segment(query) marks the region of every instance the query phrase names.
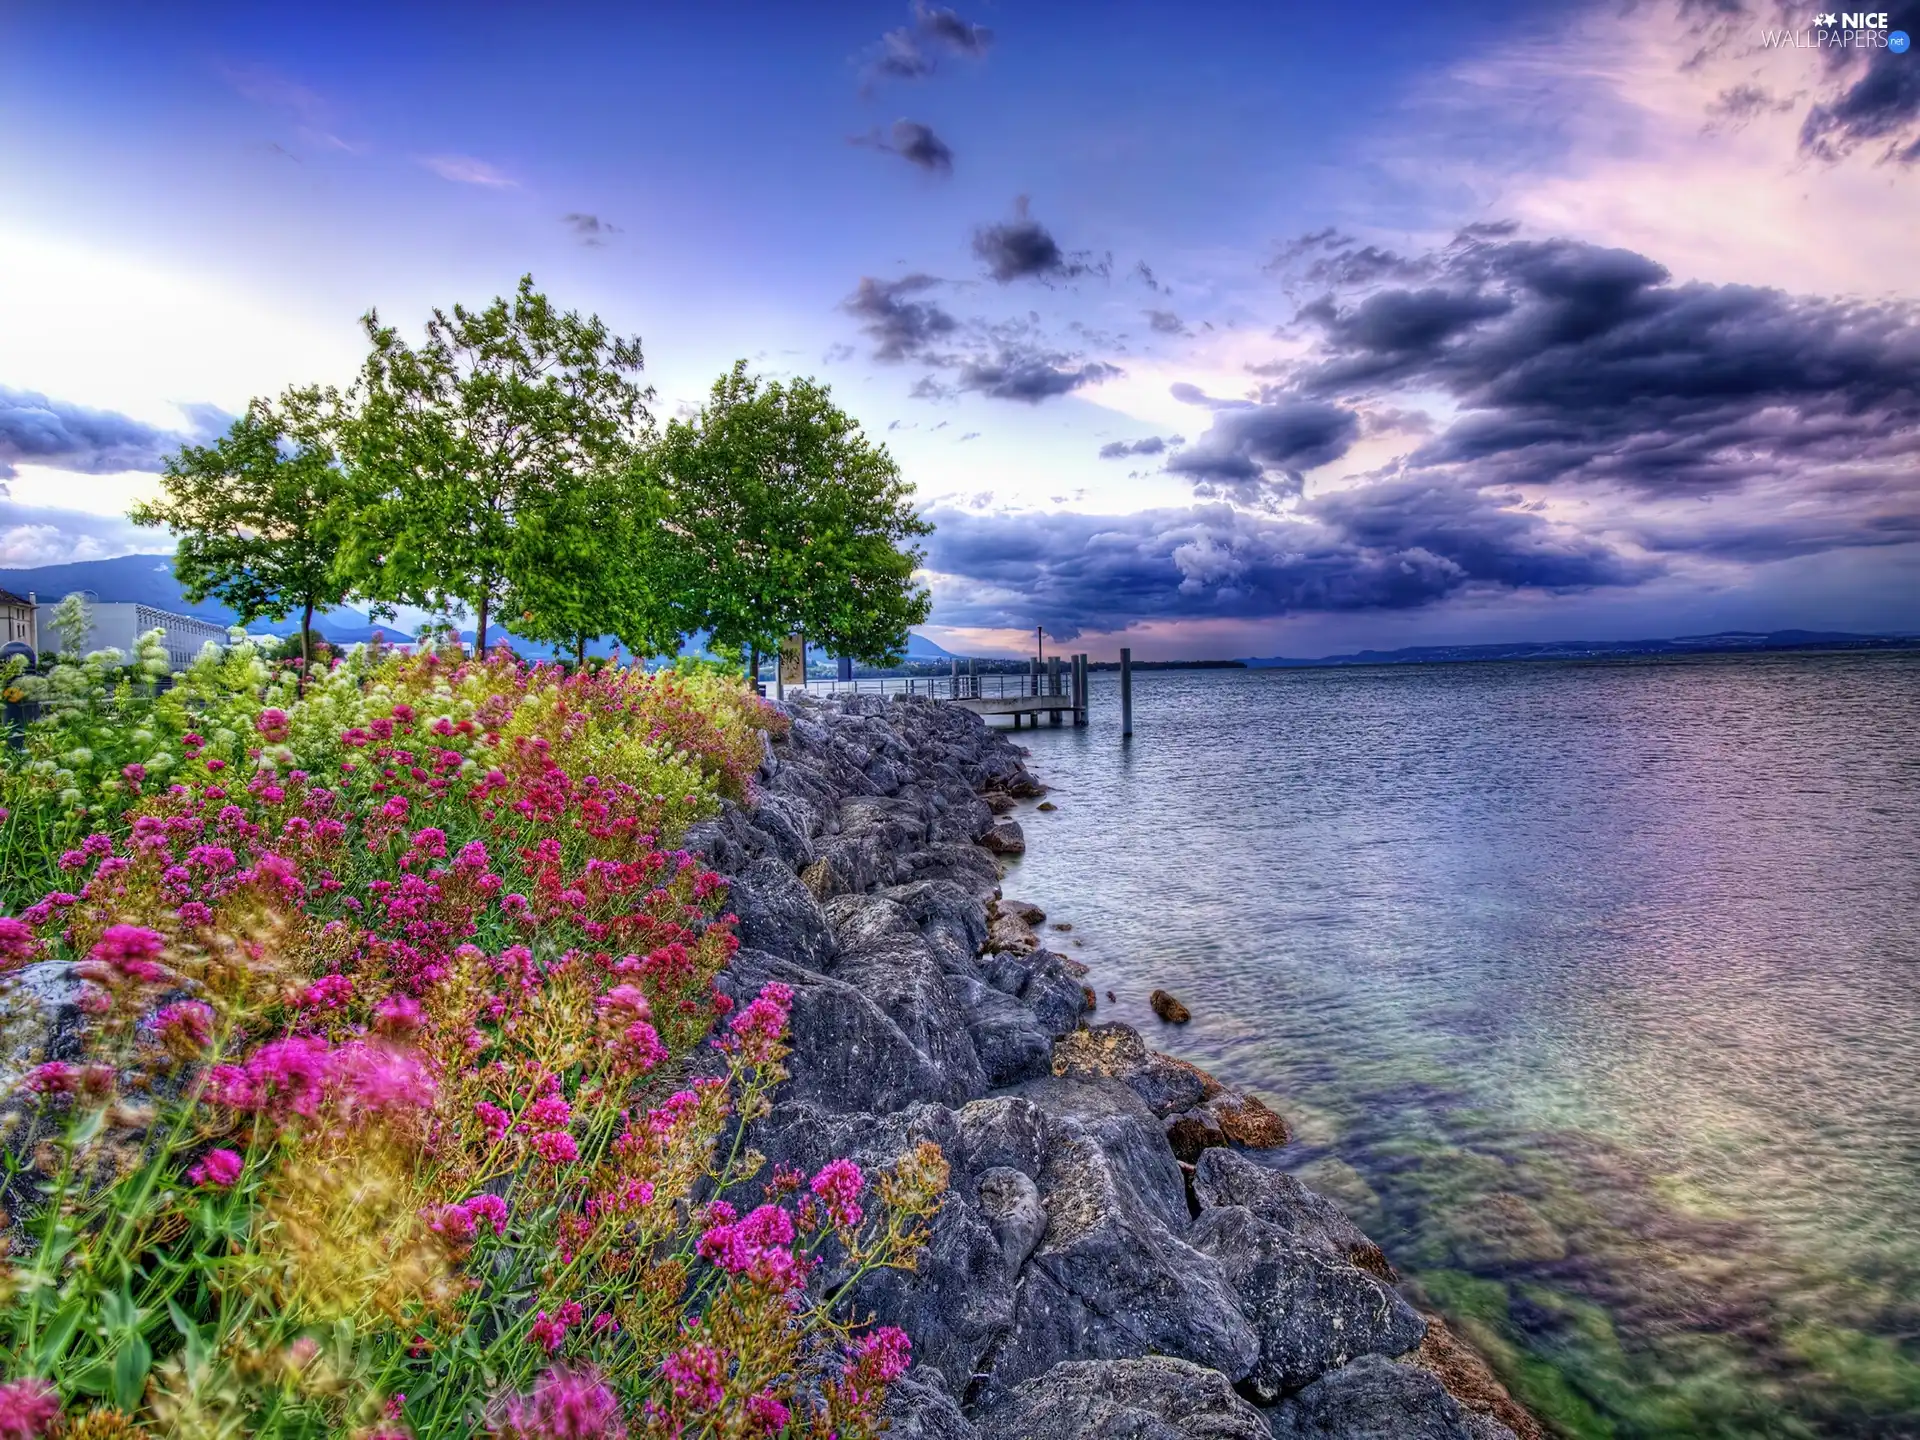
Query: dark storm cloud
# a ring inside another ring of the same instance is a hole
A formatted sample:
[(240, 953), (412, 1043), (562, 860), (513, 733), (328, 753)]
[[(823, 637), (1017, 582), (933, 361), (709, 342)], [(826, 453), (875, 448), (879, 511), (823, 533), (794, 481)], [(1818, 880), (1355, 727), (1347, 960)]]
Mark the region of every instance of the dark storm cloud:
[(86, 474), (161, 471), (165, 457), (187, 443), (203, 442), (226, 428), (234, 418), (210, 404), (185, 407), (195, 433), (169, 431), (112, 411), (100, 410), (52, 399), (38, 393), (0, 387), (0, 480), (14, 475), (16, 464), (25, 463)]
[(1137, 456), (1150, 456), (1165, 453), (1169, 447), (1184, 443), (1181, 436), (1173, 435), (1168, 437), (1151, 436), (1132, 441), (1112, 441), (1101, 446), (1098, 453), (1100, 459), (1116, 459)]
[(990, 358), (972, 360), (959, 367), (958, 386), (995, 398), (1020, 401), (1035, 404), (1123, 374), (1119, 368), (1101, 361), (1076, 363), (1076, 357), (1038, 349), (1008, 349)]
[(969, 22), (950, 9), (915, 1), (909, 26), (886, 32), (866, 61), (866, 75), (869, 83), (877, 79), (918, 80), (933, 74), (938, 68), (938, 57), (943, 54), (979, 59), (987, 53), (993, 41), (993, 32), (985, 26)]
[(882, 136), (878, 131), (854, 139), (853, 143), (896, 154), (929, 173), (950, 174), (953, 166), (953, 151), (928, 125), (905, 119), (895, 121), (888, 136)]
[(1299, 612), (1410, 609), (1465, 593), (1527, 589), (1563, 592), (1640, 583), (1659, 571), (1654, 563), (1624, 558), (1604, 544), (1469, 489), (1384, 483), (1342, 493), (1338, 505), (1310, 500), (1286, 518), (1256, 515), (1222, 504), (1112, 516), (1065, 513), (996, 516), (936, 511), (928, 563), (943, 624), (1017, 629), (1042, 622), (1063, 640), (1088, 630), (1110, 631), (1140, 621), (1218, 618), (1263, 619)]
[(1144, 261), (1137, 261), (1133, 272), (1151, 291), (1162, 294), (1171, 294), (1170, 288), (1160, 282), (1151, 267)]
[(1149, 309), (1142, 312), (1147, 318), (1150, 328), (1157, 333), (1179, 335), (1188, 333), (1186, 327), (1178, 315), (1171, 311), (1156, 309)]
[[(1920, 67), (1913, 52), (1897, 55), (1886, 49), (1868, 50), (1863, 72), (1843, 85), (1841, 91), (1811, 106), (1800, 131), (1801, 151), (1821, 160), (1836, 161), (1864, 144), (1882, 147), (1882, 158), (1908, 165), (1920, 160)], [(1920, 34), (1920, 2), (1889, 5), (1888, 29)]]
[(1028, 198), (1022, 195), (1015, 200), (1015, 219), (977, 228), (971, 245), (976, 256), (987, 265), (990, 277), (1003, 284), (1028, 277), (1045, 281), (1070, 279), (1089, 274), (1107, 274), (1108, 262), (1091, 260), (1088, 252), (1065, 252), (1046, 228), (1031, 217)]
[(860, 319), (862, 329), (875, 343), (873, 358), (885, 362), (914, 360), (951, 375), (951, 380), (928, 373), (909, 392), (915, 399), (946, 400), (963, 389), (994, 398), (1035, 404), (1123, 374), (1118, 366), (1054, 345), (1041, 334), (1036, 316), (1010, 321), (958, 320), (933, 300), (916, 298), (941, 283), (933, 277), (916, 274), (892, 282), (865, 277), (841, 308)]
[(931, 300), (912, 299), (940, 284), (935, 277), (915, 273), (891, 282), (863, 276), (855, 293), (842, 303), (842, 308), (860, 320), (862, 330), (875, 341), (874, 358), (883, 361), (898, 361), (923, 355), (929, 345), (950, 337), (959, 326), (954, 317)]
[(1302, 237), (1281, 248), (1265, 269), (1313, 284), (1343, 288), (1363, 286), (1390, 279), (1415, 280), (1429, 273), (1429, 262), (1405, 257), (1373, 245), (1361, 246), (1356, 238), (1330, 227)]
[(1341, 458), (1359, 434), (1359, 418), (1352, 410), (1314, 400), (1284, 399), (1274, 403), (1220, 408), (1209, 430), (1167, 462), (1166, 469), (1193, 482), (1195, 494), (1203, 498), (1222, 498), (1250, 508), (1272, 509), (1303, 494), (1303, 472)]
[(1920, 457), (1920, 310), (1908, 302), (1811, 299), (1748, 286), (1675, 283), (1663, 268), (1640, 254), (1574, 242), (1466, 238), (1438, 256), (1432, 285), (1377, 291), (1351, 304), (1326, 296), (1301, 312), (1322, 337), (1322, 350), (1271, 392), (1337, 398), (1424, 390), (1448, 393), (1463, 413), (1408, 461), (1415, 467), (1466, 466), (1480, 483), (1599, 483), (1644, 494), (1697, 495), (1856, 460), (1911, 474)]

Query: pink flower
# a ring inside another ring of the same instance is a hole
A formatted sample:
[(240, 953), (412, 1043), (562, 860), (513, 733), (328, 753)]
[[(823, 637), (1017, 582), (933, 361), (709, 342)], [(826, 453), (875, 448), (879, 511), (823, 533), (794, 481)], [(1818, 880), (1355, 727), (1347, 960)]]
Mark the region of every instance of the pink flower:
[(578, 1146), (574, 1136), (569, 1131), (555, 1130), (536, 1135), (531, 1142), (532, 1149), (546, 1162), (553, 1165), (569, 1164), (578, 1159)]
[(278, 743), (288, 738), (291, 732), (290, 719), (285, 711), (277, 708), (270, 707), (263, 710), (256, 720), (255, 727), (259, 734), (270, 743)]
[(884, 1384), (904, 1373), (910, 1364), (911, 1348), (909, 1337), (897, 1327), (880, 1326), (854, 1344), (851, 1361), (845, 1372), (851, 1378)]
[(51, 1432), (60, 1420), (61, 1406), (57, 1392), (43, 1379), (26, 1378), (0, 1385), (0, 1440), (38, 1440)]
[(864, 1178), (859, 1166), (849, 1159), (841, 1158), (828, 1163), (814, 1177), (810, 1187), (814, 1195), (822, 1200), (835, 1224), (842, 1227), (858, 1226), (863, 1218), (863, 1210), (858, 1200), (864, 1189)]
[(568, 1102), (559, 1096), (551, 1095), (537, 1100), (527, 1108), (523, 1122), (528, 1128), (563, 1128), (569, 1125), (572, 1119), (572, 1109)]
[(502, 1440), (625, 1440), (627, 1431), (618, 1397), (594, 1371), (554, 1368), (541, 1377), (530, 1395), (507, 1397), (488, 1433)]
[(426, 1108), (432, 1103), (437, 1087), (433, 1074), (417, 1053), (381, 1044), (354, 1042), (335, 1052), (329, 1069), (357, 1106), (372, 1113), (395, 1113)]
[(155, 983), (167, 979), (167, 973), (154, 959), (164, 950), (165, 938), (157, 932), (138, 926), (118, 924), (108, 927), (90, 951), (90, 958), (106, 963), (125, 978), (144, 983)]
[(299, 999), (300, 1008), (332, 1010), (344, 1007), (352, 998), (354, 987), (350, 977), (340, 974), (333, 974), (321, 978), (307, 987)]
[(746, 1400), (745, 1409), (749, 1421), (764, 1435), (775, 1435), (790, 1421), (790, 1409), (769, 1390), (757, 1393)]
[(26, 962), (37, 952), (38, 945), (31, 928), (23, 921), (14, 917), (0, 917), (0, 963), (11, 966)]
[(463, 1202), (462, 1208), (471, 1216), (476, 1225), (483, 1226), (496, 1236), (504, 1234), (509, 1212), (507, 1204), (502, 1198), (491, 1194), (482, 1194)]
[(511, 1124), (511, 1118), (508, 1112), (502, 1108), (487, 1101), (478, 1101), (474, 1107), (475, 1115), (487, 1133), (490, 1142), (496, 1143), (505, 1136)]
[(668, 1058), (669, 1052), (652, 1025), (642, 1020), (636, 1020), (624, 1029), (618, 1055), (620, 1062), (627, 1068), (642, 1074), (649, 1072)]
[(695, 1410), (716, 1408), (724, 1397), (724, 1383), (727, 1373), (727, 1354), (714, 1346), (701, 1344), (689, 1346), (669, 1356), (662, 1365), (662, 1373), (670, 1382), (674, 1395)]
[(620, 984), (610, 989), (599, 997), (596, 1003), (604, 1010), (642, 1021), (650, 1020), (652, 1015), (650, 1003), (642, 990), (631, 984)]
[(208, 1151), (188, 1172), (188, 1180), (195, 1185), (205, 1185), (223, 1189), (231, 1186), (240, 1178), (243, 1168), (243, 1158), (233, 1150), (221, 1148)]
[(764, 1063), (774, 1058), (773, 1048), (785, 1034), (794, 993), (790, 986), (777, 982), (771, 982), (764, 986), (756, 998), (731, 1018), (729, 1025), (731, 1042), (749, 1062)]
[(394, 994), (382, 999), (374, 1009), (376, 1026), (382, 1033), (395, 1036), (406, 1036), (419, 1029), (423, 1022), (422, 1010), (417, 1000), (405, 994)]
[(171, 1047), (191, 1053), (203, 1051), (211, 1044), (215, 1015), (211, 1006), (199, 1001), (183, 1001), (163, 1007), (156, 1015), (154, 1022), (156, 1032), (162, 1041)]

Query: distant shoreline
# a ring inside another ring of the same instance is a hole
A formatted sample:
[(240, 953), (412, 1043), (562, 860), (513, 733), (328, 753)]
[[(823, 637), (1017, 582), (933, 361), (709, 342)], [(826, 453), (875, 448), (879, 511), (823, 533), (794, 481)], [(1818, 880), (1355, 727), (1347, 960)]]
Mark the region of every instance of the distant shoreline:
[(1340, 668), (1364, 666), (1542, 661), (1590, 661), (1701, 656), (1801, 653), (1845, 653), (1920, 650), (1920, 635), (1867, 635), (1794, 631), (1764, 633), (1736, 632), (1707, 636), (1612, 642), (1559, 642), (1415, 647), (1304, 659), (1280, 657), (1246, 659), (1243, 664), (1250, 669)]

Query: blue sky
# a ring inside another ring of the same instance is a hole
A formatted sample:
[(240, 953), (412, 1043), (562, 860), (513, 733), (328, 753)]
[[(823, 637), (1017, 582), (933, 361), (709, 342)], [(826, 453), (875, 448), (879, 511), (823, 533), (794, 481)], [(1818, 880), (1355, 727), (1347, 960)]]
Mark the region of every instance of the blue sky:
[(816, 373), (899, 459), (940, 526), (928, 546), (937, 638), (986, 650), (1037, 624), (1096, 653), (1306, 654), (1372, 645), (1804, 625), (1920, 629), (1920, 276), (1920, 58), (1873, 45), (1767, 48), (1768, 29), (1810, 30), (1818, 15), (1764, 0), (1631, 6), (993, 5), (281, 7), (0, 6), (0, 468), (0, 567), (153, 548), (117, 518), (176, 438), (292, 382), (351, 379), (365, 308), (412, 328), (433, 304), (485, 301), (528, 271), (557, 298), (643, 336), (663, 415), (691, 403), (736, 355), (770, 374)]

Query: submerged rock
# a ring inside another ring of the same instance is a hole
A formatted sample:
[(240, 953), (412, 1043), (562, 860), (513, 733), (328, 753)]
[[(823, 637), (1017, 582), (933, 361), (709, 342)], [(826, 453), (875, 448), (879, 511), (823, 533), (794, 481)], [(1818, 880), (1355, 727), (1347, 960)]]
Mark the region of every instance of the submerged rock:
[(1191, 1020), (1191, 1013), (1185, 1005), (1170, 993), (1163, 989), (1156, 989), (1150, 995), (1149, 1004), (1154, 1013), (1163, 1021), (1174, 1024), (1184, 1024)]
[(1023, 831), (1018, 822), (1003, 818), (996, 821), (990, 829), (979, 838), (979, 844), (992, 853), (1002, 855), (1025, 853), (1026, 845)]
[(1425, 1370), (1368, 1355), (1330, 1373), (1275, 1410), (1271, 1418), (1274, 1440), (1513, 1440), (1513, 1432), (1489, 1418), (1468, 1412)]
[(1513, 1398), (1483, 1357), (1437, 1317), (1427, 1314), (1427, 1332), (1419, 1347), (1408, 1358), (1407, 1362), (1433, 1374), (1470, 1415), (1477, 1414), (1504, 1426), (1519, 1440), (1548, 1440), (1543, 1427)]

